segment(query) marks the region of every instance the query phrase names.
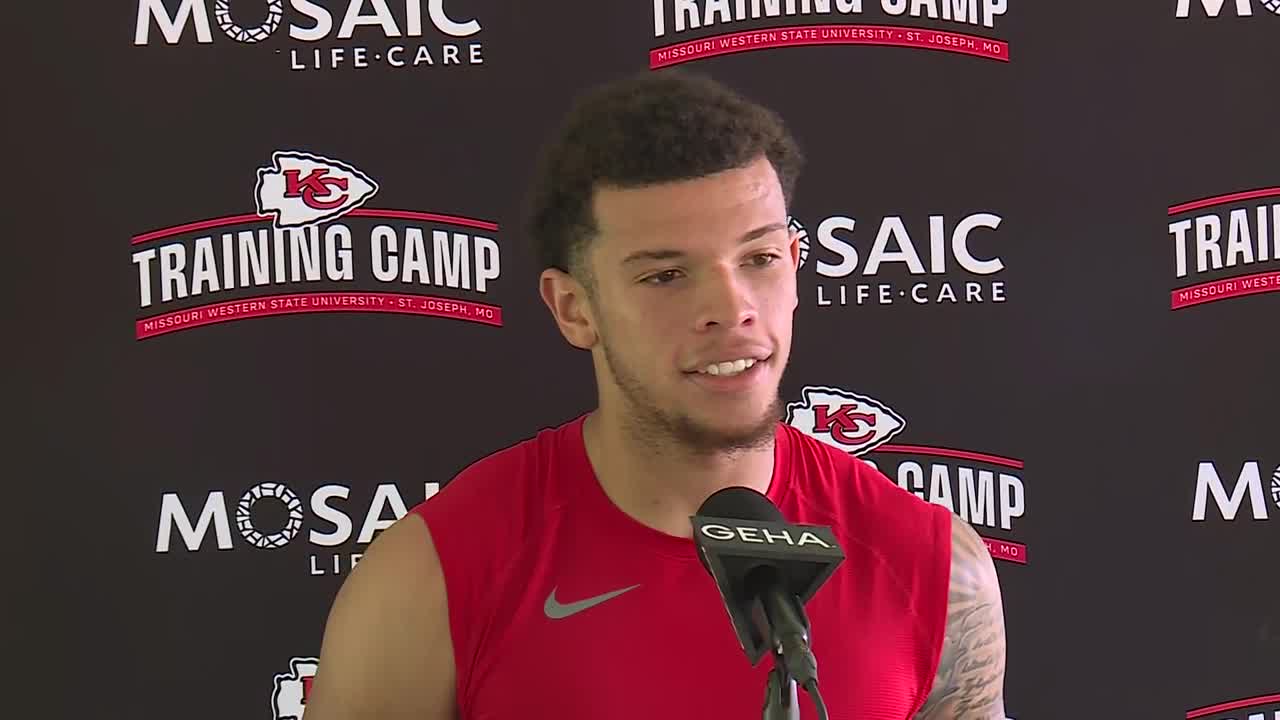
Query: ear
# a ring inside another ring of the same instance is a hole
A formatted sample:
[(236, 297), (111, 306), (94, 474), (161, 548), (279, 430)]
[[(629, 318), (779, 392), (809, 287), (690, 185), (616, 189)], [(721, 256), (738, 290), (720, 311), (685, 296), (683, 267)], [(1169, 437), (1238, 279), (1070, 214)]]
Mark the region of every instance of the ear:
[(539, 287), (541, 298), (552, 314), (562, 334), (570, 344), (577, 348), (589, 350), (596, 344), (598, 337), (595, 327), (595, 323), (586, 289), (572, 276), (558, 269), (548, 268), (541, 273)]

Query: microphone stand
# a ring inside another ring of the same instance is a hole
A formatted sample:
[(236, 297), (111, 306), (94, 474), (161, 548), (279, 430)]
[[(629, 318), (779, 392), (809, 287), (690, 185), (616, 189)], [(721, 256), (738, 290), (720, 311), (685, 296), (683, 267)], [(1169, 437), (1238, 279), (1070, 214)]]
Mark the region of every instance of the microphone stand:
[(763, 720), (800, 720), (797, 684), (795, 680), (789, 673), (780, 646), (771, 653), (774, 665), (768, 676), (763, 714)]
[(799, 599), (782, 591), (780, 583), (771, 583), (762, 595), (759, 607), (763, 615), (762, 625), (773, 646), (771, 654), (774, 666), (768, 677), (766, 699), (764, 709), (764, 720), (800, 720), (797, 675), (814, 701), (820, 720), (827, 720), (826, 708), (817, 692), (817, 671), (816, 660), (808, 647), (810, 624)]

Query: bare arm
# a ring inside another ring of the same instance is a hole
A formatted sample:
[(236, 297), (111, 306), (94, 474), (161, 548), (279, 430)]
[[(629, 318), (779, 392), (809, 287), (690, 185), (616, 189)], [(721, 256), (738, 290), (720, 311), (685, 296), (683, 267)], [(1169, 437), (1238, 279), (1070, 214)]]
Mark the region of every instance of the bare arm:
[(1005, 635), (1001, 593), (994, 564), (983, 541), (969, 525), (958, 517), (952, 516), (952, 560), (946, 632), (940, 663), (931, 693), (914, 720), (1005, 720), (1003, 689), (1005, 665)]
[(453, 720), (456, 716), (454, 692), (455, 676), (443, 578), (438, 559), (424, 522), (410, 514), (382, 532), (370, 545), (337, 594), (327, 619), (318, 666), (305, 712), (307, 720)]

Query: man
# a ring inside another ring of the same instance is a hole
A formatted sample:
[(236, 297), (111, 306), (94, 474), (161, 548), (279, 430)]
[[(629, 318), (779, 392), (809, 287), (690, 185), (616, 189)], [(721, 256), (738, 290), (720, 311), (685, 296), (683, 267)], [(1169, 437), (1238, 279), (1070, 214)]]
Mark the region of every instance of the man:
[[(543, 266), (540, 293), (567, 342), (591, 353), (599, 397), (597, 409), (474, 463), (376, 539), (343, 585), (329, 616), (306, 720), (539, 720), (543, 718), (760, 718), (769, 660), (749, 666), (713, 583), (694, 552), (689, 518), (712, 492), (727, 486), (745, 486), (766, 494), (792, 522), (832, 525), (847, 559), (807, 605), (824, 700), (832, 720), (1003, 720), (1004, 636), (1001, 599), (994, 566), (980, 537), (953, 513), (909, 494), (865, 464), (784, 424), (779, 384), (790, 354), (799, 246), (786, 221), (802, 156), (777, 115), (700, 76), (665, 70), (626, 78), (583, 95), (545, 157), (530, 203), (530, 228)], [(801, 718), (815, 718), (813, 705), (801, 694)]]

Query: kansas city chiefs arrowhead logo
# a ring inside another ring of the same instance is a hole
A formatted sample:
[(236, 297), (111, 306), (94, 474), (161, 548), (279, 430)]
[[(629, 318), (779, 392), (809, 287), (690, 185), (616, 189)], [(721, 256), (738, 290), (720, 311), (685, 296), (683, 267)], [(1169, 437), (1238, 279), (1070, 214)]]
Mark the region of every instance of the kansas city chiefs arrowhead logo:
[(290, 660), (290, 672), (283, 674), (275, 674), (274, 687), (271, 701), (274, 720), (302, 720), (312, 681), (318, 669), (318, 657), (295, 657)]
[(803, 401), (788, 403), (786, 410), (786, 422), (806, 434), (856, 456), (870, 451), (886, 442), (905, 428), (906, 420), (888, 407), (872, 398), (837, 388), (818, 386), (807, 386), (802, 392)]
[(362, 205), (379, 190), (378, 184), (362, 172), (340, 161), (297, 151), (276, 151), (272, 157), (273, 166), (258, 168), (255, 195), (258, 215), (272, 218), (274, 226), (281, 229), (306, 226), (337, 218)]

